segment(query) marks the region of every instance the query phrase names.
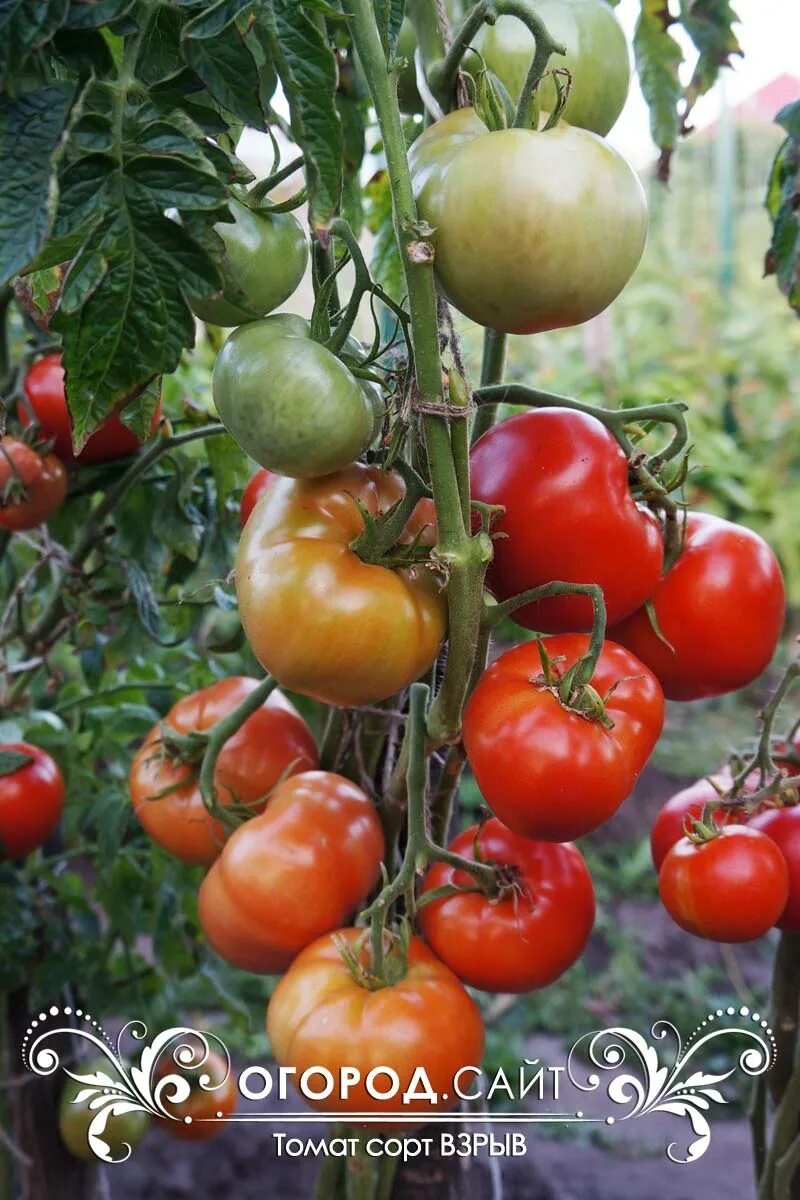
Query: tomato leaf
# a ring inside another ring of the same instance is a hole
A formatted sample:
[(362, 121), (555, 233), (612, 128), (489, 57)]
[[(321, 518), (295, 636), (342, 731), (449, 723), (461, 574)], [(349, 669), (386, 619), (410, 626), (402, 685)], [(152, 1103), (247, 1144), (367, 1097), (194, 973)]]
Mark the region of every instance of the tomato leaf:
[(141, 42), (136, 65), (136, 75), (138, 80), (148, 87), (172, 78), (184, 70), (184, 61), (181, 49), (181, 35), (182, 17), (175, 9), (164, 6), (158, 6), (150, 14)]
[(53, 166), (62, 147), (62, 139), (76, 96), (76, 84), (61, 82), (14, 98), (0, 95), (0, 157), (3, 167), (0, 177), (0, 281), (4, 281), (20, 271), (35, 257), (46, 237), (54, 220), (57, 196), (53, 180)]
[(800, 317), (800, 100), (784, 107), (776, 116), (776, 121), (789, 135), (778, 150), (770, 172), (765, 205), (773, 224), (772, 240), (765, 260), (765, 274), (776, 274), (778, 284), (793, 309)]
[[(54, 35), (64, 20), (69, 6), (69, 0), (6, 0), (0, 7), (0, 90), (4, 87), (12, 72), (20, 72), (31, 52), (47, 43)], [(9, 162), (4, 156), (4, 168)]]
[(183, 51), (186, 62), (196, 73), (219, 105), (236, 117), (257, 129), (265, 129), (266, 119), (260, 96), (260, 75), (249, 36), (241, 34), (235, 23), (224, 25), (210, 40), (208, 35), (183, 37)]
[(672, 20), (665, 0), (641, 0), (641, 8), (634, 35), (634, 51), (641, 89), (649, 107), (651, 135), (662, 154), (659, 164), (659, 179), (668, 179), (670, 157), (676, 143), (679, 127), (677, 106), (682, 93), (678, 70), (683, 58), (681, 49), (670, 33), (669, 26)]
[(308, 15), (298, 12), (295, 0), (272, 0), (264, 5), (262, 18), (270, 52), (290, 105), (292, 134), (305, 156), (311, 225), (321, 230), (328, 229), (340, 205), (343, 182), (342, 161), (342, 130), (335, 103), (338, 73), (335, 57), (326, 36)]
[(742, 51), (733, 28), (738, 19), (728, 0), (681, 0), (681, 21), (699, 52), (699, 57), (685, 94), (686, 104), (682, 119), (683, 131), (686, 132), (686, 120), (698, 97), (706, 93), (715, 82), (722, 67), (731, 65), (731, 58), (735, 55), (742, 56)]
[(128, 560), (123, 563), (123, 571), (134, 602), (138, 618), (142, 626), (151, 637), (158, 638), (160, 630), (160, 615), (158, 603), (154, 590), (147, 575), (135, 561)]
[(10, 749), (2, 749), (0, 752), (0, 777), (11, 775), (34, 761), (33, 756), (21, 751)]
[(376, 0), (375, 6), (375, 13), (381, 38), (388, 60), (391, 61), (395, 54), (400, 30), (405, 14), (406, 0)]
[(237, 19), (241, 13), (250, 7), (250, 0), (217, 0), (217, 2), (203, 8), (187, 25), (185, 31), (187, 37), (202, 39), (215, 37)]
[(146, 441), (149, 436), (155, 414), (161, 401), (162, 380), (160, 376), (148, 384), (130, 401), (125, 405), (120, 414), (120, 418), (123, 424), (132, 431), (141, 442)]

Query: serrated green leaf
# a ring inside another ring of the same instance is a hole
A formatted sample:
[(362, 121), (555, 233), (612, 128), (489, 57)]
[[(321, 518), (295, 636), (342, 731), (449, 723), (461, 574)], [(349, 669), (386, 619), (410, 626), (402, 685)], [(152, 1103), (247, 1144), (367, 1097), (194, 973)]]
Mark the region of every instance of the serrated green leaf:
[(15, 99), (5, 96), (0, 97), (0, 157), (3, 167), (0, 177), (0, 283), (22, 270), (36, 257), (54, 220), (57, 194), (53, 173), (53, 168), (62, 143), (62, 138), (76, 95), (76, 84), (64, 81), (37, 91), (31, 91)]
[(137, 58), (136, 75), (140, 82), (149, 87), (170, 79), (179, 74), (184, 67), (181, 44), (183, 17), (175, 8), (159, 5), (151, 13), (147, 22)]
[(634, 35), (634, 50), (640, 85), (649, 108), (651, 134), (662, 155), (660, 173), (664, 178), (668, 173), (669, 157), (676, 143), (679, 126), (677, 106), (682, 93), (678, 70), (683, 58), (682, 50), (669, 32), (670, 13), (662, 0), (641, 0), (641, 8)]
[(217, 36), (224, 29), (238, 18), (240, 14), (252, 7), (252, 0), (216, 0), (216, 3), (204, 7), (186, 26), (186, 37), (203, 39)]
[(120, 412), (120, 418), (123, 424), (132, 431), (139, 441), (144, 442), (149, 437), (154, 417), (161, 401), (162, 385), (162, 377), (159, 376), (144, 387), (138, 395), (123, 406)]
[(160, 631), (160, 614), (157, 599), (153, 588), (146, 574), (138, 564), (131, 560), (127, 560), (122, 565), (127, 584), (136, 608), (138, 618), (142, 626), (151, 637), (157, 638)]
[(381, 38), (388, 60), (391, 61), (395, 56), (399, 34), (405, 14), (406, 0), (376, 0), (375, 7), (376, 17)]
[(705, 94), (715, 82), (722, 67), (730, 65), (731, 56), (743, 54), (733, 27), (738, 19), (728, 0), (681, 0), (681, 21), (699, 52), (699, 57), (685, 95), (686, 105), (684, 120), (699, 96)]
[(134, 7), (136, 0), (97, 0), (93, 3), (87, 3), (83, 0), (72, 0), (65, 22), (65, 27), (73, 29), (97, 29), (115, 22), (126, 16)]
[[(771, 168), (765, 204), (773, 225), (771, 242), (766, 258), (765, 273), (776, 275), (778, 284), (793, 309), (800, 317), (800, 200), (800, 141), (790, 136), (782, 143)], [(783, 109), (779, 115), (793, 125), (794, 115)], [(792, 107), (800, 109), (800, 104)]]
[(23, 70), (32, 51), (46, 44), (54, 35), (65, 19), (69, 5), (69, 0), (4, 0), (0, 7), (0, 91), (4, 88), (13, 74)]
[(327, 39), (308, 15), (298, 12), (295, 0), (271, 0), (261, 11), (271, 55), (290, 105), (292, 134), (305, 156), (310, 222), (313, 228), (328, 229), (338, 210), (342, 191), (342, 131), (335, 104), (337, 81), (336, 60)]
[(216, 102), (224, 109), (256, 129), (265, 129), (266, 115), (261, 104), (259, 72), (248, 39), (240, 33), (235, 23), (223, 28), (212, 40), (201, 37), (183, 37), (183, 53), (186, 62), (202, 81)]

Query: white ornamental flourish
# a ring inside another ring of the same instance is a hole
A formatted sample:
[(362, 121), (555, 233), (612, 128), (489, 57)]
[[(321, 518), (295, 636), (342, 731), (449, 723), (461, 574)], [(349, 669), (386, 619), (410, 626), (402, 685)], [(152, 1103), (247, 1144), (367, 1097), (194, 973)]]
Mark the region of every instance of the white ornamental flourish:
[[(710, 1146), (711, 1130), (706, 1115), (712, 1104), (728, 1103), (717, 1086), (731, 1077), (738, 1068), (751, 1077), (763, 1074), (774, 1064), (776, 1052), (775, 1038), (767, 1020), (744, 1006), (714, 1010), (698, 1025), (684, 1045), (678, 1030), (666, 1019), (655, 1022), (650, 1031), (653, 1039), (664, 1044), (657, 1047), (636, 1031), (623, 1027), (616, 1027), (584, 1034), (573, 1046), (567, 1059), (567, 1073), (574, 1086), (587, 1093), (600, 1088), (601, 1076), (591, 1072), (582, 1082), (577, 1073), (587, 1068), (575, 1061), (578, 1054), (588, 1058), (592, 1065), (604, 1071), (618, 1071), (626, 1067), (632, 1068), (606, 1081), (606, 1095), (614, 1103), (629, 1110), (624, 1114), (604, 1118), (607, 1124), (660, 1112), (688, 1118), (696, 1138), (688, 1145), (685, 1158), (676, 1154), (676, 1142), (670, 1143), (666, 1149), (667, 1157), (677, 1164), (696, 1162)], [(700, 1069), (692, 1070), (699, 1055), (719, 1038), (745, 1038), (751, 1043), (739, 1052), (737, 1064), (721, 1074), (710, 1074)], [(719, 1024), (725, 1018), (739, 1017), (749, 1019), (751, 1026)], [(670, 1063), (663, 1063), (659, 1060), (669, 1041), (673, 1046)]]
[[(41, 1076), (50, 1076), (61, 1066), (60, 1053), (45, 1043), (54, 1038), (66, 1036), (79, 1039), (92, 1054), (98, 1052), (108, 1060), (109, 1071), (82, 1073), (62, 1067), (67, 1076), (85, 1086), (74, 1099), (73, 1104), (84, 1104), (95, 1113), (88, 1130), (88, 1146), (99, 1160), (112, 1164), (126, 1161), (133, 1151), (130, 1143), (123, 1143), (123, 1155), (114, 1159), (110, 1145), (102, 1138), (109, 1118), (133, 1112), (145, 1112), (157, 1118), (191, 1123), (192, 1117), (178, 1117), (167, 1105), (179, 1104), (188, 1099), (193, 1087), (212, 1093), (226, 1085), (231, 1069), (230, 1056), (224, 1044), (216, 1035), (184, 1026), (173, 1027), (157, 1035), (151, 1043), (144, 1043), (149, 1031), (142, 1021), (130, 1021), (122, 1028), (115, 1044), (105, 1033), (99, 1023), (83, 1010), (54, 1006), (31, 1021), (23, 1041), (22, 1054), (26, 1067)], [(227, 1068), (222, 1079), (213, 1079), (203, 1068), (209, 1061), (212, 1041), (224, 1059)], [(137, 1065), (127, 1065), (120, 1049), (126, 1035), (136, 1043), (143, 1043)], [(163, 1064), (170, 1059), (181, 1072), (200, 1072), (192, 1085), (183, 1074), (173, 1073)], [(62, 1017), (82, 1024), (50, 1025), (50, 1020)]]

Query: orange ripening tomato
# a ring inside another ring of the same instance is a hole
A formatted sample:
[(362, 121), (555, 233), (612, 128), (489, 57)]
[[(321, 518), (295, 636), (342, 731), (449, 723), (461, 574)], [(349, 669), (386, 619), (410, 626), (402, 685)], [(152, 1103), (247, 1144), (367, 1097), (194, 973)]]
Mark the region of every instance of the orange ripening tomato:
[[(191, 1072), (182, 1070), (172, 1062), (164, 1062), (156, 1069), (162, 1090), (160, 1096), (166, 1110), (177, 1119), (157, 1118), (157, 1124), (165, 1132), (184, 1141), (201, 1141), (211, 1139), (224, 1128), (223, 1118), (231, 1116), (236, 1110), (238, 1097), (236, 1079), (222, 1055), (210, 1050), (205, 1060), (198, 1069)], [(164, 1077), (178, 1074), (191, 1085), (190, 1095), (184, 1101), (170, 1102), (169, 1097), (173, 1094), (171, 1085), (163, 1083)], [(208, 1075), (209, 1088), (200, 1087), (198, 1080), (201, 1075)]]
[(659, 890), (664, 907), (676, 923), (690, 934), (718, 942), (744, 942), (760, 937), (781, 918), (789, 897), (789, 870), (782, 852), (773, 840), (764, 833), (744, 825), (728, 825), (710, 840), (698, 844), (686, 837), (677, 842), (664, 859), (659, 875)]
[(54, 454), (40, 454), (24, 442), (6, 435), (0, 441), (0, 529), (11, 531), (22, 531), (34, 528), (51, 517), (61, 506), (66, 496), (68, 484), (67, 472), (61, 460)]
[(781, 570), (773, 551), (759, 535), (742, 526), (705, 513), (688, 514), (684, 550), (659, 583), (650, 599), (663, 639), (656, 634), (645, 606), (609, 630), (609, 636), (629, 648), (659, 678), (667, 698), (684, 701), (714, 696), (739, 689), (756, 679), (768, 665), (780, 638), (785, 618), (785, 590)]
[[(412, 938), (408, 950), (407, 971), (398, 981), (373, 991), (359, 984), (351, 974), (336, 943), (338, 939), (369, 964), (367, 951), (356, 946), (365, 939), (365, 930), (345, 929), (334, 935), (325, 935), (302, 951), (274, 990), (267, 1012), (267, 1031), (277, 1064), (295, 1069), (298, 1078), (310, 1067), (325, 1068), (333, 1074), (334, 1085), (329, 1096), (306, 1100), (317, 1110), (347, 1114), (407, 1113), (412, 1124), (435, 1112), (453, 1108), (458, 1101), (453, 1086), (462, 1067), (480, 1067), (484, 1042), (483, 1023), (476, 1005), (452, 971), (440, 961), (420, 939)], [(403, 1104), (402, 1095), (422, 1068), (437, 1099), (418, 1098)], [(344, 1096), (339, 1085), (343, 1068), (359, 1073)], [(383, 1099), (370, 1094), (366, 1079), (375, 1068), (382, 1068), (371, 1081), (374, 1090), (387, 1093)], [(462, 1091), (475, 1081), (471, 1072), (460, 1078)], [(315, 1090), (323, 1084), (317, 1075), (309, 1083)], [(396, 1072), (397, 1089), (385, 1070)]]
[[(365, 528), (358, 502), (374, 517), (385, 512), (401, 498), (406, 488), (399, 474), (356, 463), (340, 472), (314, 480), (276, 478), (251, 515), (243, 531), (236, 563), (236, 582), (241, 620), (248, 640), (257, 658), (282, 686), (332, 705), (353, 706), (374, 703), (393, 695), (423, 674), (434, 663), (446, 631), (446, 603), (439, 579), (426, 567), (406, 568), (365, 564), (349, 546)], [(411, 542), (420, 532), (423, 545), (435, 541), (433, 504), (423, 499), (414, 511), (401, 540)]]
[(264, 812), (233, 832), (203, 881), (199, 894), (199, 919), (207, 939), (218, 953), (233, 965), (259, 974), (286, 969), (299, 951), (322, 934), (336, 930), (348, 920), (379, 879), (384, 849), (383, 830), (372, 802), (360, 788), (340, 775), (319, 770), (292, 776), (275, 789)]
[[(551, 841), (570, 841), (592, 831), (609, 819), (627, 797), (654, 747), (663, 726), (664, 704), (662, 691), (654, 675), (623, 647), (605, 641), (591, 683), (604, 702), (612, 728), (563, 706), (554, 687), (547, 686), (538, 642), (532, 641), (503, 654), (482, 674), (466, 706), (463, 729), (466, 752), (480, 790), (497, 817), (509, 828), (524, 836)], [(560, 678), (588, 650), (589, 640), (585, 634), (563, 634), (544, 639), (555, 677)]]
[[(56, 829), (62, 814), (65, 798), (64, 781), (58, 766), (49, 754), (37, 746), (23, 742), (0, 745), (0, 843), (0, 860), (21, 858), (44, 844)], [(24, 756), (30, 760), (26, 762), (18, 756)]]
[[(584, 952), (592, 929), (595, 912), (594, 888), (585, 861), (575, 845), (530, 840), (508, 830), (499, 820), (493, 819), (462, 832), (450, 845), (451, 851), (473, 861), (477, 848), (482, 862), (499, 866), (501, 891), (495, 898), (473, 890), (426, 903), (419, 912), (422, 931), (434, 952), (468, 985), (489, 992), (520, 993), (548, 986), (561, 976)], [(435, 863), (425, 877), (422, 896), (444, 886), (475, 887), (470, 874), (449, 864)]]
[[(91, 435), (78, 455), (74, 453), (72, 441), (72, 426), (66, 397), (61, 354), (52, 354), (44, 357), (30, 367), (25, 377), (24, 388), (28, 402), (40, 427), (42, 439), (53, 440), (55, 453), (66, 462), (87, 465), (102, 463), (132, 454), (140, 448), (142, 444), (133, 432), (124, 425), (118, 413), (114, 413)], [(18, 417), (24, 428), (31, 424), (31, 417), (24, 403), (18, 406)], [(161, 418), (160, 402), (151, 422), (150, 437), (154, 433)]]
[[(175, 857), (192, 865), (210, 865), (221, 851), (225, 835), (221, 826), (210, 817), (201, 796), (198, 777), (199, 764), (172, 763), (161, 744), (161, 726), (155, 725), (136, 754), (130, 770), (130, 794), (135, 814), (150, 837)], [(317, 748), (311, 731), (291, 703), (276, 691), (259, 707), (224, 745), (215, 765), (215, 787), (219, 804), (239, 803), (259, 813), (266, 805), (269, 793), (286, 773), (295, 774), (318, 766)], [(205, 731), (238, 706), (259, 683), (247, 677), (229, 677), (182, 698), (168, 713), (164, 722), (181, 734)]]

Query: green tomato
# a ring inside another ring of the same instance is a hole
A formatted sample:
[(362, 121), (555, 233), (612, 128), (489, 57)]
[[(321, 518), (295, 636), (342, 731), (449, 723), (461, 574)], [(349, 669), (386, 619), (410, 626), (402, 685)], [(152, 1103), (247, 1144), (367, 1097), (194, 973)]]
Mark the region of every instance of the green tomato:
[(301, 318), (282, 313), (238, 328), (225, 342), (215, 362), (212, 384), (215, 404), (225, 426), (249, 456), (271, 471), (297, 478), (316, 478), (341, 469), (357, 459), (372, 440), (375, 420), (371, 401), (347, 367), (322, 345), (310, 339), (309, 324)]
[(235, 221), (218, 223), (215, 228), (225, 248), (221, 264), (224, 282), (221, 296), (210, 299), (193, 299), (192, 308), (196, 315), (205, 322), (225, 327), (237, 326), (260, 318), (286, 301), (298, 287), (305, 271), (308, 259), (308, 243), (301, 226), (291, 213), (270, 213), (254, 211), (233, 199), (229, 205)]
[(419, 217), (433, 227), (434, 267), (441, 286), (454, 306), (477, 323), (507, 333), (530, 333), (582, 323), (605, 309), (625, 286), (640, 260), (646, 239), (647, 209), (641, 182), (626, 161), (596, 134), (561, 123), (548, 132), (518, 129), (490, 132), (470, 107), (454, 111), (425, 131), (412, 147), (409, 158)]
[[(79, 1104), (74, 1103), (77, 1096), (89, 1086), (68, 1078), (61, 1096), (59, 1108), (59, 1133), (66, 1148), (74, 1157), (86, 1161), (97, 1161), (88, 1143), (88, 1129), (99, 1111), (88, 1106), (94, 1095)], [(109, 1116), (104, 1129), (99, 1135), (109, 1146), (114, 1159), (121, 1159), (127, 1156), (126, 1144), (133, 1149), (142, 1139), (150, 1123), (150, 1116), (144, 1111), (133, 1111)], [(101, 1057), (70, 1068), (77, 1074), (87, 1076), (101, 1072), (114, 1082), (118, 1082), (118, 1076), (111, 1062)]]
[[(572, 85), (563, 116), (571, 124), (605, 136), (618, 119), (627, 98), (631, 74), (629, 49), (624, 32), (614, 12), (604, 0), (536, 0), (535, 10), (554, 39), (566, 46), (566, 56), (552, 55), (547, 69), (566, 67), (572, 74)], [(485, 26), (477, 45), (487, 65), (505, 85), (516, 103), (532, 62), (535, 46), (533, 35), (521, 20), (512, 16), (501, 16), (493, 26)], [(544, 111), (552, 111), (556, 101), (556, 91), (552, 76), (547, 76), (539, 87), (539, 101)]]

